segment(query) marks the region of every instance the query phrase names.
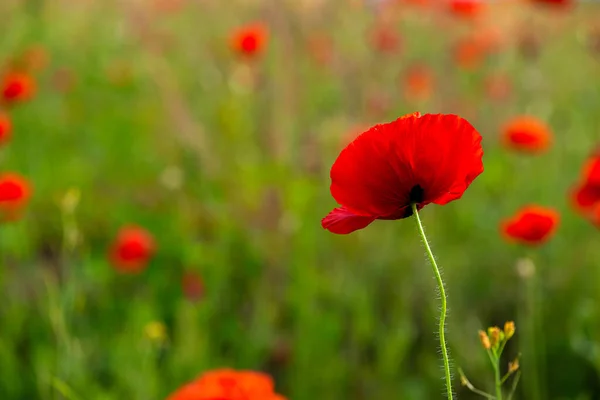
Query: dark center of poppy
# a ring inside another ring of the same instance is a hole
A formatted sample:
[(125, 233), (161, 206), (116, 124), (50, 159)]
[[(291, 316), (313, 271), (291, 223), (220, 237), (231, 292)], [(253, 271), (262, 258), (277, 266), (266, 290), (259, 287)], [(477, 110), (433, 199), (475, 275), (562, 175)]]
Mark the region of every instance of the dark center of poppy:
[(419, 185), (416, 185), (412, 187), (412, 188), (409, 195), (409, 200), (411, 204), (413, 203), (417, 203), (417, 204), (422, 202), (424, 198), (424, 192), (423, 188)]

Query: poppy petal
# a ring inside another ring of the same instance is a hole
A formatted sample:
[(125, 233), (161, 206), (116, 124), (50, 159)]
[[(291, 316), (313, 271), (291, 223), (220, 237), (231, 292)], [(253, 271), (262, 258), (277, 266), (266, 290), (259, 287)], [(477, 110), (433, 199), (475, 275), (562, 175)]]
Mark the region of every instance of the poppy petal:
[(333, 209), (326, 217), (322, 219), (322, 224), (323, 228), (337, 234), (347, 234), (367, 226), (375, 220), (375, 217), (360, 216), (353, 213), (344, 207), (342, 207)]
[(423, 205), (432, 202), (442, 205), (459, 198), (477, 176), (483, 172), (481, 136), (469, 122), (455, 115), (427, 114), (404, 125), (408, 131), (402, 135), (403, 141), (396, 144), (397, 151), (403, 155), (395, 160), (409, 159), (414, 178), (414, 184), (423, 188)]

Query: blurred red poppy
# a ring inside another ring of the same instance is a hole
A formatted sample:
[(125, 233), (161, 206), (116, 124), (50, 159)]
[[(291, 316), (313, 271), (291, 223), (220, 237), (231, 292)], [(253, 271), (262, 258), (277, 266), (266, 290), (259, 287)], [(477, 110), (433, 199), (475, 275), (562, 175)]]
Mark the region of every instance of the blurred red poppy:
[(559, 213), (553, 209), (534, 205), (530, 205), (522, 208), (516, 215), (501, 222), (501, 231), (508, 240), (531, 246), (538, 246), (550, 239), (557, 229), (560, 219)]
[(202, 280), (199, 274), (193, 271), (189, 271), (183, 274), (181, 285), (183, 293), (186, 299), (194, 302), (199, 300), (203, 297), (204, 293), (204, 285)]
[(12, 127), (11, 121), (7, 114), (0, 113), (0, 146), (5, 143), (9, 140), (11, 135)]
[(153, 237), (148, 231), (143, 228), (134, 225), (121, 228), (109, 251), (109, 258), (118, 271), (128, 273), (138, 273), (144, 270), (155, 251), (155, 242)]
[(529, 0), (534, 4), (550, 6), (557, 7), (567, 7), (573, 5), (575, 2), (575, 0)]
[(29, 200), (31, 193), (30, 185), (26, 179), (19, 175), (14, 173), (6, 173), (1, 175), (0, 176), (0, 221), (5, 221), (18, 219), (24, 207), (25, 207)]
[(8, 103), (13, 103), (27, 100), (31, 98), (35, 90), (35, 84), (31, 76), (24, 73), (7, 73), (2, 80), (2, 92), (3, 100)]
[(487, 76), (484, 83), (485, 87), (485, 92), (488, 98), (495, 101), (501, 101), (505, 100), (509, 98), (512, 92), (512, 84), (510, 78), (505, 74), (498, 73)]
[(240, 55), (250, 58), (253, 58), (259, 55), (265, 48), (268, 36), (268, 31), (267, 26), (262, 23), (258, 22), (237, 28), (231, 35), (231, 46), (234, 51)]
[(44, 46), (39, 44), (31, 46), (24, 51), (20, 59), (20, 63), (25, 71), (34, 72), (39, 72), (43, 70), (48, 66), (50, 58)]
[(519, 116), (509, 121), (504, 127), (502, 133), (502, 140), (505, 146), (513, 150), (531, 153), (537, 153), (545, 151), (550, 145), (552, 138), (550, 129), (546, 123), (535, 117), (531, 116)]
[(185, 385), (167, 398), (167, 400), (286, 400), (283, 396), (279, 395), (274, 392), (274, 383), (270, 376), (259, 372), (247, 371), (237, 371), (230, 369), (217, 369), (219, 370), (210, 371), (202, 375), (192, 382)]
[(455, 115), (425, 114), (413, 113), (389, 123), (376, 125), (360, 135), (341, 152), (331, 169), (331, 193), (341, 207), (335, 209), (322, 219), (322, 226), (334, 233), (347, 234), (367, 226), (376, 219), (387, 220), (401, 219), (412, 215), (411, 204), (416, 203), (419, 209), (430, 203), (443, 205), (460, 198), (471, 183), (483, 170), (481, 136), (469, 122)]
[(572, 196), (574, 204), (577, 210), (585, 214), (589, 214), (595, 206), (595, 205), (600, 204), (600, 156), (594, 154), (587, 162), (583, 169), (582, 177), (580, 182), (573, 191)]
[(371, 31), (371, 43), (374, 49), (380, 53), (385, 54), (395, 54), (400, 52), (402, 44), (401, 38), (399, 34), (392, 26), (386, 25), (378, 25)]
[(486, 49), (476, 37), (465, 37), (457, 42), (453, 48), (454, 53), (453, 54), (455, 64), (459, 67), (466, 70), (474, 70), (480, 67), (486, 59)]
[(420, 64), (416, 64), (408, 68), (403, 78), (404, 97), (408, 100), (415, 101), (425, 101), (429, 99), (433, 91), (433, 83), (434, 85), (433, 73), (427, 65)]
[(481, 14), (481, 12), (485, 10), (485, 5), (483, 1), (479, 0), (449, 0), (449, 8), (452, 14), (459, 17), (466, 18), (473, 18)]

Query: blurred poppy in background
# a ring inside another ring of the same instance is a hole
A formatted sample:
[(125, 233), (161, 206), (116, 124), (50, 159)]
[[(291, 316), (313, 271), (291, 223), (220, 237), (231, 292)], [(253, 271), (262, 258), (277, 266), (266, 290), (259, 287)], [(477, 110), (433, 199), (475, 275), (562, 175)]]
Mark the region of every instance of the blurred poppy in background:
[(156, 245), (153, 237), (146, 229), (132, 225), (126, 226), (120, 229), (115, 240), (112, 245), (109, 252), (109, 257), (114, 266), (118, 271), (128, 273), (138, 273), (144, 270), (155, 251)]
[(341, 206), (335, 209), (322, 219), (322, 226), (334, 233), (347, 234), (367, 226), (376, 219), (387, 220), (401, 219), (412, 215), (411, 205), (416, 202), (418, 210), (430, 203), (443, 205), (460, 198), (471, 183), (483, 170), (481, 136), (469, 122), (455, 115), (425, 114), (413, 113), (389, 123), (376, 125), (360, 135), (341, 152), (331, 169), (331, 194)]
[(573, 0), (530, 0), (533, 4), (550, 6), (559, 7), (567, 7), (572, 5), (576, 2)]
[(473, 18), (479, 16), (485, 9), (485, 5), (483, 1), (479, 0), (449, 0), (449, 9), (453, 15), (463, 18)]
[(12, 127), (11, 121), (7, 114), (4, 114), (0, 112), (0, 146), (7, 142), (10, 139)]
[(590, 213), (598, 203), (600, 204), (600, 155), (593, 155), (586, 163), (583, 168), (580, 181), (577, 185), (572, 193), (573, 202), (577, 210), (578, 211), (586, 215)]
[(195, 380), (185, 385), (167, 398), (167, 400), (286, 400), (283, 396), (276, 394), (274, 390), (274, 384), (271, 377), (263, 373), (251, 371), (237, 371), (230, 369), (220, 369), (211, 371), (205, 373)]
[(377, 25), (371, 32), (371, 43), (373, 48), (380, 53), (385, 54), (396, 54), (401, 51), (402, 43), (400, 35), (392, 26), (386, 25)]
[(502, 221), (500, 226), (504, 237), (508, 240), (531, 246), (538, 246), (550, 239), (557, 229), (560, 219), (559, 213), (553, 209), (534, 205), (528, 205), (519, 210), (514, 216)]
[(432, 96), (434, 82), (433, 73), (427, 65), (421, 64), (415, 64), (408, 68), (403, 77), (403, 82), (402, 80), (405, 98), (410, 101), (426, 101)]
[(204, 285), (200, 275), (196, 272), (192, 271), (188, 271), (183, 274), (181, 285), (183, 293), (185, 298), (190, 301), (195, 302), (201, 300), (204, 294)]
[(490, 75), (485, 78), (484, 84), (485, 88), (485, 92), (487, 96), (490, 100), (496, 101), (500, 101), (507, 100), (510, 96), (512, 92), (512, 84), (510, 79), (508, 75), (500, 73), (496, 73)]
[(504, 126), (501, 134), (503, 144), (508, 148), (512, 150), (530, 153), (537, 153), (545, 151), (550, 145), (552, 139), (552, 135), (550, 129), (546, 123), (536, 117), (530, 116), (520, 116), (512, 119)]
[(486, 49), (476, 37), (465, 37), (457, 42), (452, 49), (453, 51), (453, 58), (456, 65), (460, 68), (471, 71), (477, 69), (482, 65), (486, 58)]
[(259, 22), (257, 22), (242, 26), (234, 30), (231, 35), (231, 46), (233, 51), (242, 56), (249, 58), (254, 58), (264, 51), (268, 37), (268, 29), (266, 25)]
[(19, 218), (24, 207), (25, 207), (29, 200), (31, 193), (30, 185), (26, 179), (19, 175), (14, 173), (5, 173), (0, 176), (0, 221), (5, 221), (14, 220)]
[(33, 95), (35, 91), (35, 84), (32, 77), (24, 73), (7, 73), (2, 79), (1, 89), (4, 102), (9, 103), (14, 103), (24, 101), (30, 99)]

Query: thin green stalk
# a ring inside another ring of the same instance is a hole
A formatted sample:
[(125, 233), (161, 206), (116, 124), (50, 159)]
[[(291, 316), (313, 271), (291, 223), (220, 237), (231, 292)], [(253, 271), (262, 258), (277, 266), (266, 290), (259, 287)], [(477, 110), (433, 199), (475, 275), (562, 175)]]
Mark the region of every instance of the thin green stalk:
[(502, 380), (500, 376), (499, 358), (501, 353), (490, 349), (488, 349), (487, 352), (494, 371), (494, 377), (496, 397), (497, 400), (502, 400), (502, 389), (501, 391), (502, 384)]
[(445, 291), (444, 284), (440, 271), (425, 234), (423, 226), (418, 213), (417, 204), (413, 203), (411, 206), (420, 235), (432, 266), (433, 271), (436, 278), (441, 301), (441, 305), (439, 323), (439, 334), (440, 344), (443, 360), (446, 384), (447, 396), (449, 400), (453, 400), (452, 383), (449, 358), (445, 338), (445, 322), (447, 311), (447, 299)]
[(502, 382), (500, 374), (499, 360), (497, 359), (495, 364), (494, 365), (494, 377), (495, 381), (496, 397), (497, 400), (502, 400)]

